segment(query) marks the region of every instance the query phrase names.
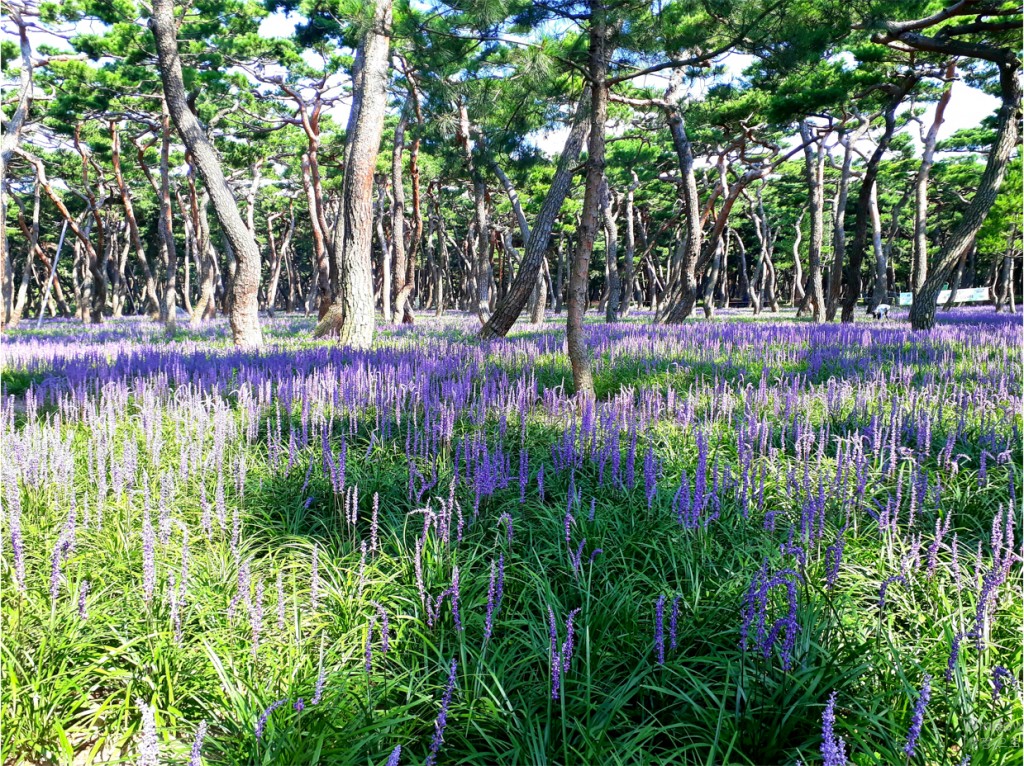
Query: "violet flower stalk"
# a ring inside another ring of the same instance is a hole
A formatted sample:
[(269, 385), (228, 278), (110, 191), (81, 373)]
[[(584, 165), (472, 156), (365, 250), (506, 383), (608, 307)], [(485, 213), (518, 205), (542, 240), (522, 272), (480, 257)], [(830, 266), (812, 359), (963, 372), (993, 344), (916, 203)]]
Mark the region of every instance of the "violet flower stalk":
[(822, 718), (822, 742), (820, 749), (825, 766), (845, 766), (847, 762), (844, 741), (835, 735), (834, 727), (835, 723), (835, 705), (837, 693), (833, 691), (829, 697)]
[(931, 676), (926, 674), (921, 688), (914, 706), (911, 723), (903, 750), (908, 757), (914, 757), (922, 728), (926, 709), (930, 698), (931, 690), (930, 686)]
[(436, 763), (437, 757), (444, 740), (444, 734), (447, 724), (448, 713), (456, 682), (457, 664), (456, 659), (451, 660), (447, 684), (441, 702), (441, 706), (435, 724), (434, 733), (430, 747), (430, 753), (426, 760), (426, 766), (432, 766)]
[(207, 721), (203, 720), (200, 723), (195, 735), (192, 746), (188, 766), (201, 766), (201, 753), (203, 744), (208, 730)]
[(656, 658), (657, 664), (663, 665), (665, 660), (664, 618), (664, 610), (666, 599), (665, 595), (660, 595), (657, 600), (655, 610), (655, 638), (654, 638)]
[(136, 705), (141, 712), (141, 725), (138, 750), (139, 757), (136, 766), (160, 766), (159, 751), (159, 743), (154, 709), (145, 703), (141, 698), (136, 698)]
[(399, 766), (400, 759), (401, 753), (401, 746), (399, 745), (394, 748), (389, 757), (387, 761), (385, 766)]
[(276, 701), (264, 710), (258, 719), (254, 728), (254, 733), (257, 740), (261, 740), (265, 730), (265, 728), (271, 714), (276, 710), (286, 704), (288, 700), (284, 698)]

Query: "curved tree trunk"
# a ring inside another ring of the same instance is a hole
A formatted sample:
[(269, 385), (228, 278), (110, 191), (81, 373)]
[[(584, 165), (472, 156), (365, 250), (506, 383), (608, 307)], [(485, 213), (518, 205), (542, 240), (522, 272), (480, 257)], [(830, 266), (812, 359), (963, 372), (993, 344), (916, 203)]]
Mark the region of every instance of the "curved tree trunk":
[(990, 151), (986, 165), (975, 194), (961, 220), (942, 247), (930, 269), (930, 273), (922, 285), (911, 307), (910, 320), (914, 330), (931, 329), (934, 325), (938, 293), (951, 270), (972, 244), (998, 194), (1009, 161), (1018, 138), (1018, 122), (1021, 103), (1021, 86), (1018, 76), (1020, 64), (1014, 56), (1011, 63), (1000, 65), (1000, 79), (1002, 104), (998, 113), (996, 140)]
[(233, 295), (230, 318), (234, 342), (239, 346), (261, 347), (263, 339), (259, 323), (257, 294), (260, 277), (261, 255), (254, 236), (245, 225), (232, 192), (226, 181), (216, 150), (188, 105), (179, 58), (173, 0), (154, 0), (150, 25), (156, 41), (159, 69), (169, 112), (186, 148), (194, 159), (197, 168), (203, 177), (222, 230), (237, 260), (237, 267), (232, 286)]

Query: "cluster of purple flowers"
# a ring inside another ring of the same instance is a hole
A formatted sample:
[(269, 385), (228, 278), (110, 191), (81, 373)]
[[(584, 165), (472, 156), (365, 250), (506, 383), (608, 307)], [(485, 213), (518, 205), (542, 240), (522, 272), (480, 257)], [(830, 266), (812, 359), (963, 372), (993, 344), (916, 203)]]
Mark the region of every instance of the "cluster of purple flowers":
[[(791, 569), (783, 569), (771, 574), (767, 560), (752, 580), (747, 592), (741, 612), (741, 645), (744, 651), (755, 649), (767, 660), (781, 637), (781, 642), (778, 646), (780, 661), (784, 670), (790, 670), (797, 633), (800, 629), (797, 617), (798, 602), (797, 595), (797, 585), (801, 580), (799, 573)], [(785, 611), (775, 619), (769, 629), (768, 623), (773, 611), (770, 594), (777, 588), (781, 588), (785, 595)]]

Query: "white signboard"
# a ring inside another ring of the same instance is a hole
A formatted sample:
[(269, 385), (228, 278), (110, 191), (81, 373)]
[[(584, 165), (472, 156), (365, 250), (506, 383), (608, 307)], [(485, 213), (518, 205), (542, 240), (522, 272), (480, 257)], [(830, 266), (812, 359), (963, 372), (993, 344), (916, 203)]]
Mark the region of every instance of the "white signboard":
[[(989, 287), (981, 287), (979, 288), (970, 288), (957, 290), (955, 302), (984, 302), (990, 300), (989, 291)], [(913, 292), (901, 292), (899, 295), (899, 306), (908, 306), (912, 304), (913, 300)], [(940, 292), (938, 296), (938, 304), (943, 304), (949, 300), (951, 291), (947, 289)]]

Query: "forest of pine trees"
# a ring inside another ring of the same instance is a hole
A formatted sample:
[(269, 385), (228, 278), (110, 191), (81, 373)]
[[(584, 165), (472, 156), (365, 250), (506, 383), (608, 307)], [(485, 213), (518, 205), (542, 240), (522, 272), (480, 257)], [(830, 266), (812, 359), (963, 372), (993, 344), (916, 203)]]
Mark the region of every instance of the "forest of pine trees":
[[(564, 318), (576, 387), (592, 387), (581, 331), (586, 311), (614, 322), (642, 310), (655, 322), (676, 323), (729, 306), (770, 313), (790, 305), (815, 322), (842, 320), (913, 291), (910, 321), (916, 330), (933, 326), (942, 288), (987, 287), (997, 309), (1016, 307), (1021, 255), (1020, 4), (988, 0), (677, 0), (670, 2), (485, 0), (473, 1), (220, 0), (135, 2), (3, 0), (3, 323), (7, 328), (47, 315), (90, 322), (143, 313), (173, 328), (227, 314), (236, 345), (261, 345), (260, 313), (301, 312), (318, 317), (315, 333), (358, 348), (371, 345), (375, 323), (415, 322), (414, 311), (460, 310), (478, 316), (482, 337), (503, 336), (517, 320), (539, 322), (546, 310)], [(971, 115), (974, 127), (943, 131), (943, 120), (985, 102), (993, 112)]]

